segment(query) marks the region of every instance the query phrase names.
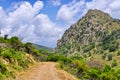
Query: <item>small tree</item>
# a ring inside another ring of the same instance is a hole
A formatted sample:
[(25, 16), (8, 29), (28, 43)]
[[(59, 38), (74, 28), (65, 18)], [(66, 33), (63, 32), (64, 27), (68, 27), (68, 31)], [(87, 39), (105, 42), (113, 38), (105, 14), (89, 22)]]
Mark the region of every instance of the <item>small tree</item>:
[(8, 34), (5, 34), (4, 37), (5, 41), (8, 37)]
[(20, 41), (18, 37), (14, 36), (15, 37), (11, 37), (10, 41), (11, 47), (15, 49), (16, 50), (20, 50), (21, 49), (23, 45), (21, 41)]

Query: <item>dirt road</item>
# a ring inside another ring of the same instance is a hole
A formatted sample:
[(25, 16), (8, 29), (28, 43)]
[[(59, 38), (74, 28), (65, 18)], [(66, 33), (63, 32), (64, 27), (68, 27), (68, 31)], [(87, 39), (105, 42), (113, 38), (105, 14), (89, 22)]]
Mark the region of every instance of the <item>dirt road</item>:
[(78, 80), (76, 78), (65, 71), (57, 69), (56, 69), (55, 65), (56, 67), (57, 63), (51, 62), (42, 62), (34, 66), (28, 70), (24, 73), (20, 74), (19, 75), (16, 79), (17, 80)]

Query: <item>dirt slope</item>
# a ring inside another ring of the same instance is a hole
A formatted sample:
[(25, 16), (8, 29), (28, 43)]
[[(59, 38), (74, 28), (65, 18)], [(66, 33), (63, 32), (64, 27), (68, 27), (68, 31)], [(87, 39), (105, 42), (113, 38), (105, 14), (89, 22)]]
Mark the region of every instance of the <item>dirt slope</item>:
[(77, 80), (77, 79), (65, 71), (56, 69), (56, 67), (54, 67), (58, 64), (57, 63), (51, 62), (42, 62), (40, 63), (39, 63), (33, 67), (32, 67), (27, 71), (23, 73), (18, 74), (20, 75), (15, 79), (18, 80)]

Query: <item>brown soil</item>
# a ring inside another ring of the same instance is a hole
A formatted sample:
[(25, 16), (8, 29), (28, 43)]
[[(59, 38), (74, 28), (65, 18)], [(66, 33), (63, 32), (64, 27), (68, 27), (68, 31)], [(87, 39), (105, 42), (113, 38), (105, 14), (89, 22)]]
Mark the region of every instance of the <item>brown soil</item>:
[(56, 65), (59, 63), (49, 62), (43, 62), (39, 63), (29, 69), (25, 72), (23, 73), (19, 73), (19, 74), (16, 78), (15, 80), (78, 80), (76, 78), (65, 71), (56, 69)]

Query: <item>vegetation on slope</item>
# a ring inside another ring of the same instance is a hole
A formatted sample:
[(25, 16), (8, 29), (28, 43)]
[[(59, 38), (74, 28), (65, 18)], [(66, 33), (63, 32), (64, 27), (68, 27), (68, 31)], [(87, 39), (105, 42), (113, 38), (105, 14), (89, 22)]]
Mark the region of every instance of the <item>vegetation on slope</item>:
[(65, 62), (60, 59), (61, 64), (61, 68), (62, 68), (75, 75), (79, 78), (83, 80), (119, 80), (120, 78), (120, 68), (119, 70), (120, 64), (119, 65), (120, 61), (120, 20), (116, 19), (113, 19), (113, 18), (109, 16), (110, 15), (99, 10), (89, 10), (87, 14), (83, 17), (75, 24), (73, 25), (67, 30), (65, 32), (61, 39), (59, 40), (58, 41), (56, 49), (56, 53), (58, 53), (65, 56), (64, 57), (69, 61), (65, 61)]
[(95, 53), (101, 53), (107, 51), (105, 50), (110, 50), (108, 51), (112, 52), (119, 49), (120, 47), (120, 20), (114, 19), (113, 18), (109, 16), (110, 15), (99, 10), (89, 10), (85, 16), (80, 19), (77, 23), (73, 25), (67, 30), (65, 32), (60, 40), (59, 39), (57, 45), (56, 49), (56, 53), (61, 53), (67, 55), (65, 56), (80, 55), (85, 53), (89, 53), (90, 51), (94, 51), (95, 48), (98, 51)]
[(91, 58), (87, 60), (87, 59), (82, 57), (74, 56), (68, 58), (63, 55), (53, 54), (49, 56), (48, 55), (47, 61), (52, 61), (61, 63), (60, 64), (60, 68), (65, 70), (74, 75), (79, 79), (82, 80), (119, 80), (120, 78), (120, 70), (117, 65), (118, 65), (117, 61), (116, 60), (112, 60), (114, 61), (110, 64), (104, 62), (104, 60), (93, 58)]
[(33, 47), (34, 47), (38, 50), (45, 50), (49, 52), (53, 52), (53, 48), (48, 47), (36, 44), (32, 43)]
[(9, 39), (6, 37), (2, 38), (4, 37), (0, 37), (0, 79), (4, 79), (6, 77), (10, 77), (10, 76), (14, 78), (15, 77), (14, 73), (17, 71), (28, 68), (30, 64), (33, 64), (35, 59), (37, 59), (37, 58), (40, 54), (39, 52), (32, 47), (31, 43), (29, 43), (23, 44), (17, 37), (13, 37)]

